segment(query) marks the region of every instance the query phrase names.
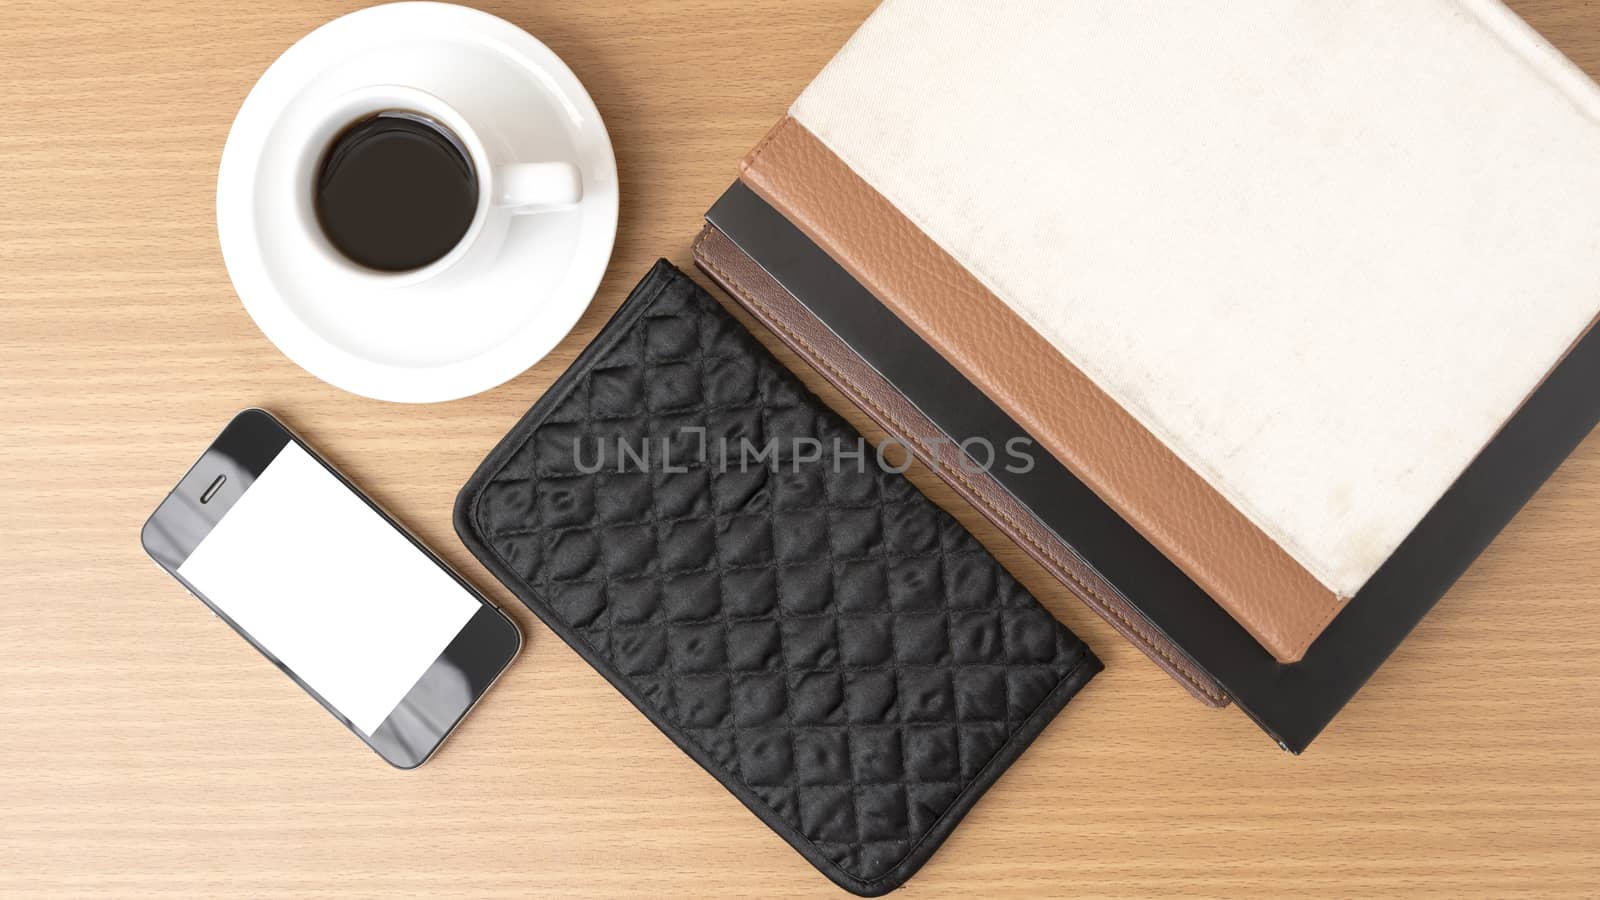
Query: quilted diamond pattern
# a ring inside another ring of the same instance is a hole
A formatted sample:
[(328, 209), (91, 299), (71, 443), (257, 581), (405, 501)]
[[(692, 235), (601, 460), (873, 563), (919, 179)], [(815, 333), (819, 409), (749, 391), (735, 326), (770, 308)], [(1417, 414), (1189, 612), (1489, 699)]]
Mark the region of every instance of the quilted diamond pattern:
[[(463, 494), (464, 537), (529, 606), (635, 701), (655, 721), (836, 881), (862, 894), (886, 891), (915, 870), (998, 772), (982, 777), (1013, 743), (1026, 742), (1099, 666), (1098, 660), (1031, 597), (959, 524), (900, 475), (880, 469), (869, 446), (864, 462), (832, 455), (834, 445), (853, 451), (859, 434), (809, 392), (694, 283), (669, 266), (652, 273), (584, 356), (493, 454)], [(741, 437), (774, 456), (756, 461), (738, 455)]]

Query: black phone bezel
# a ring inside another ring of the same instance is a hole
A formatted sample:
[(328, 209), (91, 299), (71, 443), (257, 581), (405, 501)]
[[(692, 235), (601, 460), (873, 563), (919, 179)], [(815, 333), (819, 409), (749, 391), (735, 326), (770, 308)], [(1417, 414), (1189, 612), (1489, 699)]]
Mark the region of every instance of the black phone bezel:
[[(513, 620), (420, 541), (311, 447), (269, 412), (254, 407), (238, 412), (147, 520), (141, 532), (141, 544), (151, 558), (378, 755), (395, 768), (412, 769), (427, 761), (514, 659), (522, 646), (522, 633)], [(481, 606), (377, 730), (368, 736), (177, 572), (180, 565), (290, 441), (298, 445), (476, 599)], [(199, 498), (209, 490), (213, 494), (203, 504)]]

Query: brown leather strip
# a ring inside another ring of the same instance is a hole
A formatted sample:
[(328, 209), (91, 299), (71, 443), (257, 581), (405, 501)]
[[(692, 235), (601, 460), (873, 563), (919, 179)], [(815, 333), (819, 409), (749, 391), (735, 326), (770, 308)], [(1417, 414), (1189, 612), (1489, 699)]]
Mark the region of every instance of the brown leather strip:
[(1296, 662), (1344, 603), (1161, 442), (800, 124), (788, 116), (766, 136), (744, 163), (741, 179), (792, 222), (962, 372), (1215, 599), (1281, 662)]
[(1153, 632), (1127, 600), (1018, 503), (986, 470), (971, 471), (954, 442), (931, 444), (926, 438), (940, 434), (938, 427), (722, 233), (706, 225), (693, 249), (694, 261), (761, 322), (891, 435), (912, 449), (913, 453), (1108, 623), (1205, 704), (1224, 707), (1229, 701), (1221, 688), (1164, 639)]

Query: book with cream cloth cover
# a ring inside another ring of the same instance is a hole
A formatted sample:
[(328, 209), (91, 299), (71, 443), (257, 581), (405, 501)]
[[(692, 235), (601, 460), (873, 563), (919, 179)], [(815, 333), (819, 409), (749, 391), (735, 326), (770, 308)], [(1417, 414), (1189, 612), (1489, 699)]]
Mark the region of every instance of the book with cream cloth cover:
[[(1497, 0), (1196, 5), (1144, 2), (966, 4), (948, 0), (888, 0), (860, 29), (745, 160), (739, 189), (755, 194), (740, 208), (771, 212), (903, 326), (1025, 433), (1181, 574), (1187, 588), (1101, 586), (1134, 606), (1147, 653), (1179, 659), (1211, 693), (1242, 699), (1229, 680), (1292, 694), (1241, 706), (1261, 720), (1298, 703), (1289, 684), (1308, 677), (1326, 710), (1289, 729), (1262, 723), (1289, 746), (1313, 736), (1593, 424), (1600, 391), (1562, 388), (1588, 361), (1588, 335), (1600, 308), (1600, 88)], [(798, 291), (792, 297), (829, 326), (826, 302)], [(1473, 523), (1450, 522), (1444, 504), (1465, 503)], [(771, 276), (783, 259), (745, 252)], [(870, 362), (872, 336), (848, 344)], [(918, 391), (903, 378), (892, 387), (907, 398)]]

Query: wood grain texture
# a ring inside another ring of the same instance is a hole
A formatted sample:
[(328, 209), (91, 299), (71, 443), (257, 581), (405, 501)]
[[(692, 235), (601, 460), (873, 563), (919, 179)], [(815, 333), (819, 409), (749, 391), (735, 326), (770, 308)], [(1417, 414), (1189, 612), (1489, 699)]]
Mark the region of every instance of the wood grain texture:
[[(555, 354), (505, 386), (468, 400), (415, 408), (364, 400), (323, 385), (276, 353), (234, 298), (217, 248), (212, 211), (216, 163), (235, 110), (257, 75), (295, 38), (357, 3), (298, 0), (249, 4), (11, 0), (0, 13), (0, 688), (0, 896), (267, 896), (836, 896), (840, 894), (527, 613), (464, 552), (449, 525), (452, 497), (483, 455), (569, 362), (658, 255), (686, 266), (702, 212), (735, 175), (737, 162), (869, 11), (872, 0), (489, 1), (482, 5), (539, 35), (588, 83), (616, 142), (624, 195), (616, 254), (593, 306)], [(989, 893), (1076, 896), (1594, 896), (1600, 884), (1600, 435), (1574, 455), (1304, 758), (1283, 756), (1239, 713), (1200, 707), (925, 471), (916, 480), (967, 523), (1109, 665), (993, 790), (907, 890), (907, 897)], [(137, 544), (141, 521), (230, 414), (248, 404), (274, 409), (520, 619), (530, 639), (524, 656), (433, 762), (414, 773), (392, 772), (147, 560)], [(1512, 5), (1592, 74), (1600, 72), (1600, 6), (1590, 0), (1522, 0)], [(767, 345), (871, 435), (865, 419), (758, 328)]]

